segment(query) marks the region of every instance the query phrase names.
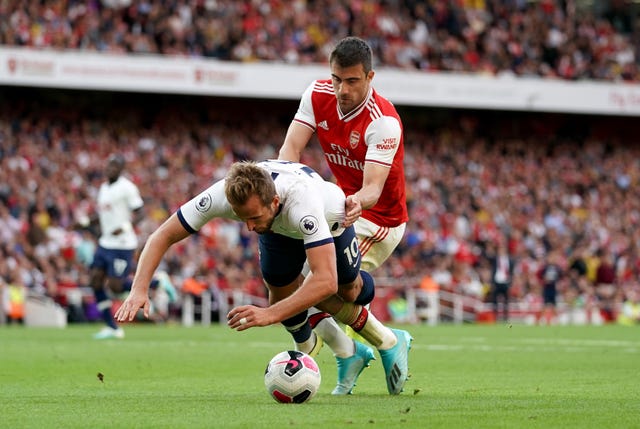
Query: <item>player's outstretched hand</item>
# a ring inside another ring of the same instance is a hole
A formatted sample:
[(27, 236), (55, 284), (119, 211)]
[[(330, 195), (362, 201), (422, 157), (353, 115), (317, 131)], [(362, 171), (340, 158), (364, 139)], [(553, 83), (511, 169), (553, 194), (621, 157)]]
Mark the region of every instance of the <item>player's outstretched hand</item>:
[(345, 205), (345, 218), (343, 223), (343, 227), (347, 228), (353, 224), (362, 214), (362, 207), (361, 203), (355, 195), (351, 195), (346, 198)]
[(127, 298), (115, 313), (114, 318), (119, 322), (129, 322), (134, 319), (139, 309), (142, 308), (145, 319), (149, 317), (150, 307), (150, 302), (148, 294), (132, 291)]
[(229, 327), (238, 331), (242, 331), (257, 326), (267, 326), (276, 322), (271, 319), (268, 309), (258, 307), (251, 305), (245, 305), (234, 308), (230, 311), (227, 316)]

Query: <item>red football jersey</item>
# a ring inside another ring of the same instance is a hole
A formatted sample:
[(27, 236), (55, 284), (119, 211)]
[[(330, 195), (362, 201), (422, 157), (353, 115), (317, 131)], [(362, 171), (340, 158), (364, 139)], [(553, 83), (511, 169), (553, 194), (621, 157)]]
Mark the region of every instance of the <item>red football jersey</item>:
[(363, 212), (362, 217), (384, 227), (395, 227), (407, 221), (408, 217), (406, 202), (405, 179), (403, 162), (404, 152), (402, 122), (392, 103), (379, 95), (371, 88), (361, 105), (344, 116), (338, 106), (331, 80), (317, 80), (310, 85), (303, 95), (294, 120), (314, 130), (322, 147), (329, 166), (339, 185), (347, 196), (353, 194), (362, 187), (364, 163), (371, 162), (389, 167), (390, 171), (379, 200), (375, 206)]

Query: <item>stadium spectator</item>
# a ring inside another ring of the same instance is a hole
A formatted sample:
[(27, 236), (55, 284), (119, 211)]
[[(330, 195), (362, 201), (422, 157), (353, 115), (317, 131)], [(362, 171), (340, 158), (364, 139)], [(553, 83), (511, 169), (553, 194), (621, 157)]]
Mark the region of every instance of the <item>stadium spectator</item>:
[(3, 312), (6, 316), (9, 323), (15, 323), (20, 324), (24, 323), (25, 313), (25, 302), (28, 294), (27, 287), (23, 284), (16, 269), (7, 273), (6, 278), (6, 283), (3, 282), (1, 301), (3, 308)]
[(620, 294), (619, 283), (618, 285), (615, 263), (615, 256), (609, 251), (600, 251), (599, 263), (596, 271), (595, 288), (601, 313), (603, 317), (606, 321), (612, 321), (616, 319), (615, 304), (616, 299)]
[(501, 308), (502, 318), (503, 321), (507, 321), (509, 317), (509, 302), (510, 288), (512, 284), (515, 264), (515, 260), (510, 254), (506, 238), (501, 238), (498, 242), (493, 251), (488, 252), (487, 256), (489, 260), (491, 269), (490, 280), (491, 289), (490, 290), (491, 301), (493, 305), (493, 309), (495, 320), (498, 320)]
[(541, 316), (545, 324), (550, 325), (556, 322), (558, 298), (560, 283), (564, 275), (564, 272), (559, 252), (558, 250), (553, 250), (546, 255), (538, 275), (540, 282), (543, 300), (543, 312)]
[(637, 287), (629, 289), (623, 301), (621, 310), (617, 316), (617, 323), (622, 325), (629, 326), (640, 325), (640, 292)]

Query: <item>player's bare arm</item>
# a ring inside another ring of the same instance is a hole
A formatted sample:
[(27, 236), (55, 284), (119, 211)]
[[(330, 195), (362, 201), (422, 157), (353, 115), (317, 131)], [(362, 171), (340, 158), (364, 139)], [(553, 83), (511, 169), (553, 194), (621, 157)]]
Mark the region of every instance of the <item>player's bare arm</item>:
[(348, 196), (345, 202), (345, 218), (343, 226), (348, 227), (354, 223), (361, 215), (363, 210), (373, 207), (377, 202), (382, 192), (390, 170), (388, 167), (369, 162), (366, 162), (364, 170), (362, 188), (352, 195)]
[(296, 162), (300, 161), (301, 154), (313, 134), (313, 130), (310, 128), (297, 122), (293, 121), (290, 125), (287, 131), (284, 142), (280, 149), (278, 159)]
[(335, 246), (332, 243), (308, 249), (306, 253), (310, 266), (311, 272), (304, 280), (300, 288), (288, 297), (275, 303), (267, 308), (261, 308), (249, 305), (236, 307), (230, 311), (227, 317), (229, 327), (241, 331), (257, 326), (266, 326), (281, 322), (309, 308), (333, 295), (338, 292)]
[(151, 234), (140, 255), (130, 294), (117, 311), (114, 317), (121, 322), (133, 320), (138, 310), (142, 308), (145, 317), (149, 317), (150, 304), (148, 292), (152, 277), (164, 255), (173, 244), (189, 236), (189, 232), (182, 226), (175, 213), (167, 220), (155, 231)]

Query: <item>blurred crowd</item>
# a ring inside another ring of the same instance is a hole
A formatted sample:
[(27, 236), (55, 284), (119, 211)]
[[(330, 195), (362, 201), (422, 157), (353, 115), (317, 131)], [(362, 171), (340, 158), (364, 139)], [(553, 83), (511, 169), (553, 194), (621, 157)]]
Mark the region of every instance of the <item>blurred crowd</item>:
[[(604, 320), (614, 320), (631, 300), (638, 306), (640, 270), (640, 144), (633, 119), (501, 112), (452, 111), (401, 108), (406, 132), (406, 169), (410, 214), (408, 229), (398, 251), (373, 275), (403, 284), (412, 278), (417, 289), (425, 278), (433, 279), (440, 289), (487, 300), (491, 284), (489, 261), (498, 243), (506, 243), (515, 264), (510, 296), (514, 302), (539, 302), (545, 284), (541, 271), (549, 262), (556, 265), (558, 302), (571, 307), (596, 309)], [(141, 242), (182, 203), (225, 173), (235, 160), (275, 158), (297, 103), (150, 95), (108, 94), (4, 89), (0, 117), (0, 285), (48, 295), (64, 304), (68, 291), (87, 286), (87, 270), (96, 242), (96, 232), (85, 226), (93, 211), (106, 160), (111, 153), (122, 153), (127, 161), (124, 174), (137, 184), (145, 201), (146, 218), (139, 228)], [(256, 237), (240, 224), (214, 220), (198, 234), (172, 247), (161, 266), (178, 289), (238, 290), (254, 296), (265, 296), (257, 265)], [(312, 143), (302, 159), (325, 177), (331, 178), (321, 152)]]
[(357, 35), (367, 40), (374, 49), (376, 65), (430, 71), (444, 71), (497, 74), (577, 80), (640, 81), (640, 31), (637, 2), (626, 0), (589, 1), (573, 0), (361, 0), (357, 1), (327, 0), (264, 1), (202, 0), (82, 0), (9, 0), (0, 2), (0, 45), (52, 49), (72, 49), (112, 53), (157, 54), (187, 57), (205, 57), (234, 61), (274, 61), (290, 63), (325, 63), (334, 42), (348, 35)]

